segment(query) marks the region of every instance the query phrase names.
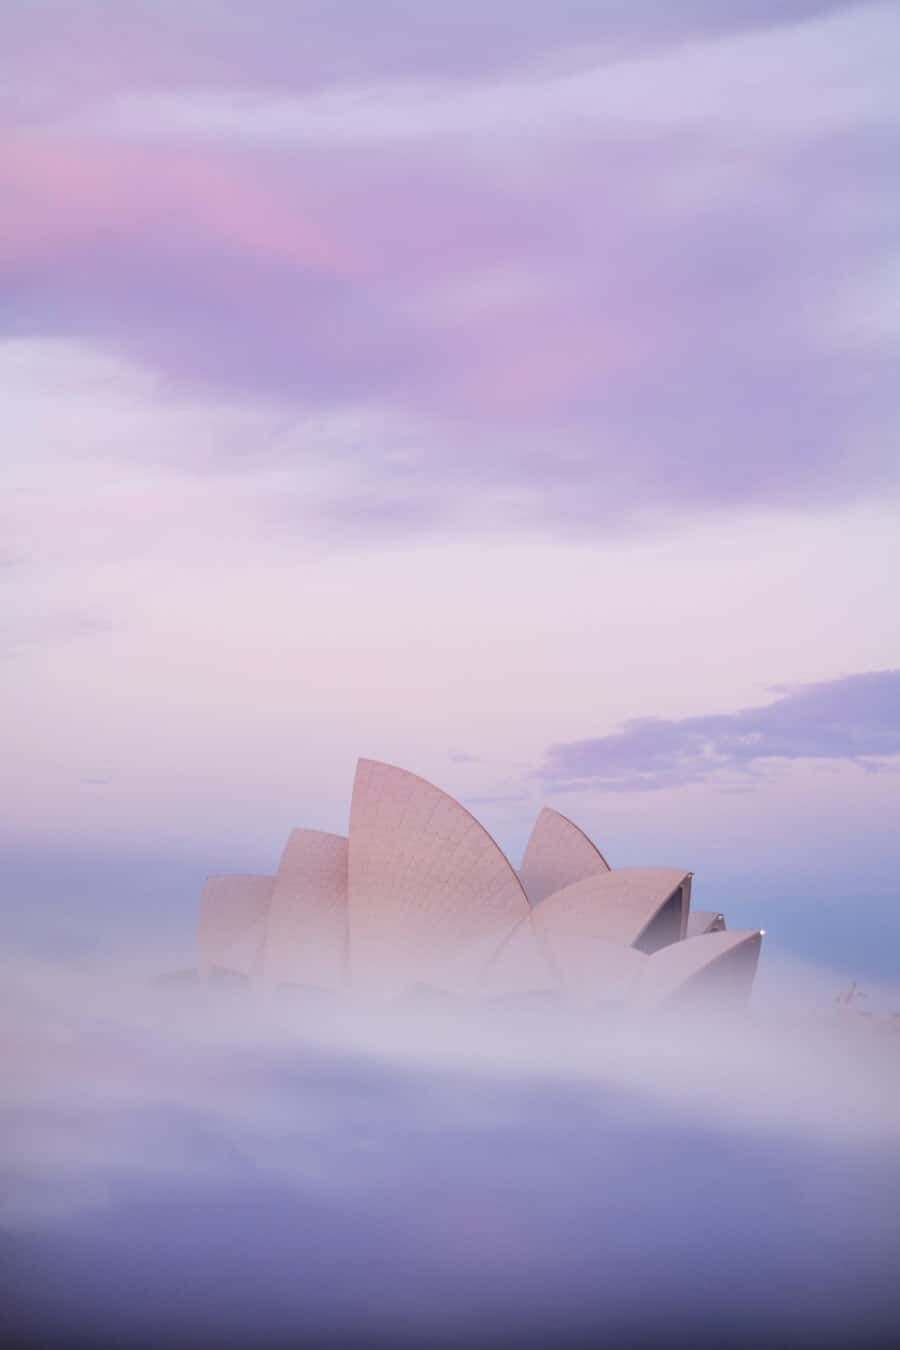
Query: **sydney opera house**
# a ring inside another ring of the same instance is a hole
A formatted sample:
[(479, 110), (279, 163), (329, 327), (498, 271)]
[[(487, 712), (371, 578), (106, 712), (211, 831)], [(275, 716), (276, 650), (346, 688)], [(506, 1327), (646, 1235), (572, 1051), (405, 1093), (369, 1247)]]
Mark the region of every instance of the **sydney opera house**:
[(479, 822), (458, 802), (414, 773), (365, 758), (357, 766), (347, 837), (302, 828), (291, 831), (275, 875), (222, 875), (209, 878), (202, 897), (199, 925), (199, 974), (242, 976), (258, 984), (395, 996), (427, 991), (440, 995), (492, 1000), (537, 996), (586, 1008), (618, 1006), (639, 1010), (688, 1005), (713, 993), (735, 1005), (747, 1000), (757, 968), (762, 932), (726, 930), (723, 914), (691, 910), (692, 873), (669, 867), (610, 868), (602, 853), (577, 825), (550, 808), (538, 814), (518, 872)]

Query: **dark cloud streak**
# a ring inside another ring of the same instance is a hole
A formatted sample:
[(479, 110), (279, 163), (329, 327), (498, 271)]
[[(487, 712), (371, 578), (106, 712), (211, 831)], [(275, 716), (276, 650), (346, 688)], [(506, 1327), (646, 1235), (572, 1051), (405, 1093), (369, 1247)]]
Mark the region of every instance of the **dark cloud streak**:
[(672, 720), (650, 718), (628, 721), (621, 730), (604, 737), (551, 746), (540, 777), (555, 791), (588, 786), (616, 792), (659, 789), (709, 781), (722, 774), (750, 774), (764, 761), (805, 759), (848, 760), (875, 769), (900, 752), (900, 670), (884, 670), (796, 687), (775, 687), (779, 697), (772, 703), (731, 713)]

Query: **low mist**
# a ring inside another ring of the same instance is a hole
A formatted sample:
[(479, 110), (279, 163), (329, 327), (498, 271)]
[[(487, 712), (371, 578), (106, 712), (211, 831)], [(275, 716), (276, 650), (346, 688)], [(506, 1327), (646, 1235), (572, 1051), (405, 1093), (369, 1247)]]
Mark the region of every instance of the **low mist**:
[(9, 1060), (3, 1087), (5, 1133), (2, 1232), (17, 1337), (28, 1343), (72, 1345), (328, 1345), (787, 1344), (856, 1345), (890, 1341), (900, 1245), (900, 1036), (890, 1016), (865, 1018), (845, 1009), (798, 1010), (769, 996), (764, 1007), (737, 1018), (710, 1006), (701, 1017), (631, 1022), (529, 1003), (476, 1007), (419, 998), (382, 1006), (299, 992), (262, 995), (249, 989), (154, 981), (124, 960), (106, 967), (18, 962), (5, 971)]

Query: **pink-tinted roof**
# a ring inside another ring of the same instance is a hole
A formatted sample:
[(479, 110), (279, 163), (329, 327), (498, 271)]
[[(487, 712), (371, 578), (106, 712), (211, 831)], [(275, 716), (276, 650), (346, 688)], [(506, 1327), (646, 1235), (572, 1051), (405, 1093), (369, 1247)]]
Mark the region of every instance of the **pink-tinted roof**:
[(561, 991), (559, 975), (535, 932), (530, 915), (526, 915), (515, 927), (497, 950), (480, 975), (478, 991), (483, 997), (498, 998)]
[(568, 999), (577, 1004), (586, 1007), (625, 1002), (632, 992), (649, 957), (637, 949), (591, 936), (559, 933), (545, 944), (558, 975), (558, 982)]
[(577, 881), (548, 897), (532, 911), (536, 931), (552, 950), (557, 943), (589, 939), (652, 950), (681, 938), (689, 906), (690, 874), (678, 869), (666, 868), (624, 868), (605, 872)]
[(685, 937), (699, 936), (704, 933), (720, 931), (724, 931), (726, 926), (723, 914), (715, 911), (704, 911), (692, 910), (688, 917)]
[(423, 974), (421, 983), (425, 986), (462, 996), (497, 998), (560, 991), (560, 981), (533, 929), (529, 913), (522, 918), (492, 931), (469, 943), (451, 958), (440, 962)]
[(529, 914), (528, 902), (517, 875), (498, 846), (474, 817), (449, 795), (405, 770), (365, 758), (358, 763), (353, 793), (348, 857), (349, 959), (352, 982), (365, 988), (400, 990), (421, 981), (422, 973), (463, 952), (466, 947)]
[(207, 972), (215, 966), (247, 975), (259, 974), (263, 945), (275, 878), (268, 876), (234, 874), (212, 877), (207, 880), (201, 899), (198, 934), (198, 957), (201, 971)]
[(288, 838), (275, 880), (264, 951), (263, 972), (266, 979), (274, 983), (287, 982), (334, 989), (342, 984), (345, 976), (347, 937), (347, 864), (348, 842), (346, 837), (312, 830), (295, 829)]
[(476, 996), (485, 971), (490, 965), (501, 948), (505, 946), (520, 921), (505, 921), (502, 926), (486, 932), (458, 949), (449, 957), (440, 957), (429, 967), (423, 969), (420, 980), (423, 986), (458, 995)]
[(751, 992), (761, 945), (761, 933), (757, 930), (707, 932), (655, 953), (648, 961), (643, 975), (635, 991), (635, 1005), (643, 1009), (690, 1003), (710, 996), (722, 998), (731, 1004), (745, 1001)]
[(536, 905), (549, 895), (583, 878), (610, 870), (606, 860), (586, 834), (570, 820), (551, 808), (543, 808), (537, 818), (527, 845), (520, 869), (520, 876), (530, 903)]

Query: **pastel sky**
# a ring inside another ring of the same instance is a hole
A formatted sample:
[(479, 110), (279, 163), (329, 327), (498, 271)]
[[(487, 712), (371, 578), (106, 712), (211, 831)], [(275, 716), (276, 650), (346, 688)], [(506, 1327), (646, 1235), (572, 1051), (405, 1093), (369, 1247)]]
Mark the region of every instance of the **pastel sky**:
[(154, 932), (188, 944), (205, 873), (272, 869), (290, 826), (345, 830), (355, 757), (377, 756), (419, 772), (461, 797), (517, 860), (535, 811), (548, 801), (580, 821), (614, 864), (665, 863), (694, 869), (696, 903), (768, 927), (770, 948), (860, 979), (897, 977), (900, 960), (900, 174), (900, 8), (838, 0), (571, 0), (553, 5), (532, 0), (218, 0), (4, 0), (0, 9), (0, 370), (3, 482), (0, 528), (4, 934), (36, 950), (92, 949)]

